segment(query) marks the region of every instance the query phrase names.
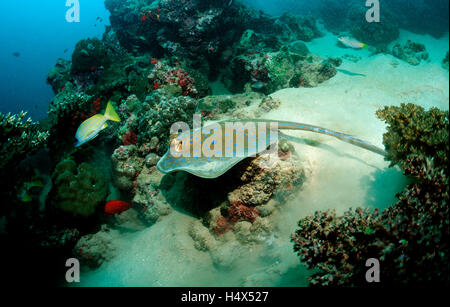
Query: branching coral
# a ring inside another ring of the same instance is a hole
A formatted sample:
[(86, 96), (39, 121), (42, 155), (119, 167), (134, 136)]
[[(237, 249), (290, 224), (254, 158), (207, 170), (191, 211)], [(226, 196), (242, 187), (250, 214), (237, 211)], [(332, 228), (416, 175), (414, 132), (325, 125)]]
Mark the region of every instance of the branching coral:
[(347, 285), (362, 284), (363, 280), (364, 261), (373, 255), (371, 249), (376, 230), (379, 226), (379, 217), (377, 212), (371, 213), (360, 208), (355, 211), (348, 211), (342, 216), (338, 217), (334, 211), (321, 212), (319, 211), (312, 216), (307, 217), (299, 221), (298, 225), (298, 229), (292, 237), (294, 244), (294, 249), (305, 263), (309, 269), (318, 269), (317, 273), (313, 274), (310, 280), (311, 285)]
[(0, 169), (2, 173), (5, 171), (9, 170), (20, 162), (27, 156), (32, 154), (44, 145), (48, 136), (48, 132), (40, 131), (38, 124), (33, 122), (30, 117), (24, 121), (27, 114), (26, 112), (22, 112), (19, 114), (13, 115), (9, 114), (5, 115), (0, 112), (0, 142), (1, 146), (0, 153)]
[(377, 116), (388, 124), (387, 131), (384, 135), (383, 140), (388, 154), (387, 159), (391, 161), (393, 165), (401, 161), (405, 161), (409, 154), (422, 154), (428, 157), (433, 157), (435, 165), (441, 167), (448, 164), (449, 140), (449, 112), (440, 110), (436, 108), (432, 108), (428, 111), (418, 105), (410, 104), (402, 104), (400, 107), (392, 106), (377, 111)]

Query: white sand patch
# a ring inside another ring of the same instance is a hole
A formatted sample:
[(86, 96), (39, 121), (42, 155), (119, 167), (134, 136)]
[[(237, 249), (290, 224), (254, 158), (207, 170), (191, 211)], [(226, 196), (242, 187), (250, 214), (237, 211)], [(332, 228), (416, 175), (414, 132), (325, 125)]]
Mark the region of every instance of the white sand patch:
[[(273, 238), (266, 247), (250, 248), (230, 248), (225, 257), (232, 258), (234, 263), (229, 270), (217, 269), (208, 254), (194, 249), (192, 240), (188, 234), (188, 227), (193, 218), (176, 211), (148, 229), (135, 233), (124, 235), (118, 243), (122, 248), (117, 251), (117, 257), (94, 272), (82, 275), (82, 285), (168, 286), (258, 285), (262, 286), (291, 285), (306, 285), (308, 274), (293, 251), (290, 234), (294, 232), (298, 219), (319, 210), (335, 209), (340, 213), (352, 207), (385, 207), (394, 202), (395, 196), (406, 184), (406, 179), (397, 168), (388, 168), (388, 163), (381, 156), (330, 137), (307, 132), (285, 132), (290, 135), (305, 139), (305, 143), (294, 143), (301, 160), (309, 172), (308, 180), (275, 216), (277, 227)], [(311, 51), (321, 56), (341, 56), (345, 54), (356, 54), (363, 58), (356, 63), (345, 60), (338, 75), (316, 88), (286, 89), (271, 95), (282, 101), (280, 108), (264, 115), (268, 119), (278, 119), (302, 122), (321, 126), (353, 135), (381, 147), (385, 124), (376, 117), (375, 111), (385, 105), (399, 105), (410, 101), (428, 108), (434, 106), (448, 110), (449, 97), (448, 74), (439, 64), (445, 52), (444, 40), (448, 50), (448, 39), (437, 40), (430, 37), (416, 36), (414, 40), (426, 44), (431, 56), (431, 62), (414, 67), (389, 55), (370, 56), (367, 50), (350, 50), (335, 46), (336, 36), (328, 35), (307, 44)], [(349, 72), (365, 75), (351, 76)], [(402, 32), (402, 40), (408, 35)]]

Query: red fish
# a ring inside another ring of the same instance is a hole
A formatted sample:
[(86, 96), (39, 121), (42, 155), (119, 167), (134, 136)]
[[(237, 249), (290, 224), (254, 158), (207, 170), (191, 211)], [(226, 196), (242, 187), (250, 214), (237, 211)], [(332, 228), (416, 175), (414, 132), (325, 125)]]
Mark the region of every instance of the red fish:
[(151, 64), (155, 64), (159, 62), (158, 59), (154, 58), (151, 58), (150, 61)]
[(114, 215), (115, 214), (120, 214), (125, 211), (129, 209), (132, 205), (130, 202), (118, 200), (113, 200), (106, 203), (104, 210), (105, 215), (109, 217)]
[(153, 89), (156, 90), (160, 87), (159, 83), (155, 81), (153, 85)]
[(147, 16), (145, 15), (144, 14), (141, 18), (141, 21), (145, 22), (147, 20)]

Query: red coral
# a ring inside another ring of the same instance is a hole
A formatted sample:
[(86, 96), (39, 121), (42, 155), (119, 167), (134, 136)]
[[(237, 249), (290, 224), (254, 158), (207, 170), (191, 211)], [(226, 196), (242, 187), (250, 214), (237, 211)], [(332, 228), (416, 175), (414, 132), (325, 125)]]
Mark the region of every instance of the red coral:
[(195, 87), (195, 80), (185, 71), (180, 68), (176, 69), (173, 69), (166, 72), (164, 76), (167, 84), (168, 83), (177, 84), (182, 90), (183, 96), (186, 96), (198, 93)]
[(228, 212), (229, 217), (230, 221), (235, 222), (233, 223), (238, 222), (244, 220), (253, 223), (255, 220), (259, 215), (259, 213), (256, 207), (252, 206), (246, 206), (242, 201), (238, 200), (239, 201), (232, 201), (229, 209)]
[(100, 112), (101, 108), (101, 98), (97, 98), (94, 102), (93, 100), (92, 111), (92, 115), (94, 115)]
[(124, 134), (122, 136), (122, 141), (124, 145), (135, 145), (137, 142), (137, 137), (136, 133), (130, 130), (131, 131), (128, 131)]

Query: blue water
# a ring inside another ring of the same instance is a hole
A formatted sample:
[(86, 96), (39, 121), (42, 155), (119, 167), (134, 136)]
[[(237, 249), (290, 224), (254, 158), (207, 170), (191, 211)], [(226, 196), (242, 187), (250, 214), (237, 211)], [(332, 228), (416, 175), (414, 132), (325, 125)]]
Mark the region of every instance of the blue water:
[[(53, 97), (53, 93), (50, 86), (46, 84), (46, 75), (53, 66), (58, 58), (70, 59), (76, 43), (81, 39), (89, 37), (101, 37), (105, 29), (105, 24), (109, 24), (109, 13), (104, 6), (104, 0), (80, 0), (80, 23), (68, 23), (65, 18), (67, 8), (64, 0), (38, 0), (34, 1), (16, 0), (11, 1), (1, 0), (0, 5), (0, 40), (1, 44), (0, 53), (0, 112), (17, 112), (25, 109), (33, 119), (41, 119), (46, 117), (48, 104)], [(103, 18), (102, 24), (96, 21), (97, 16)], [(20, 57), (12, 56), (14, 52), (20, 52)]]

